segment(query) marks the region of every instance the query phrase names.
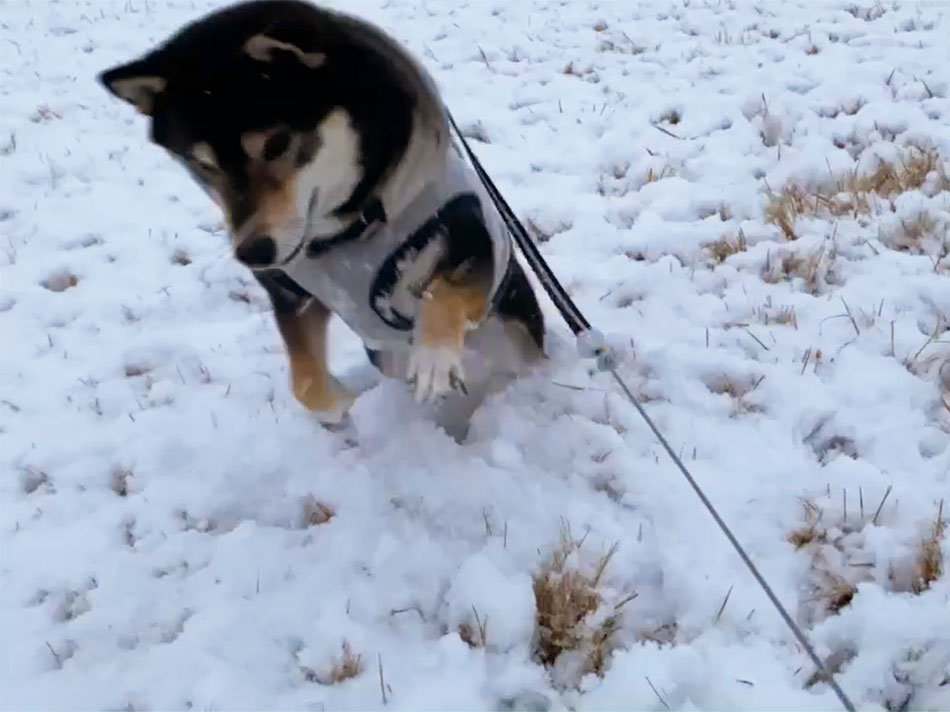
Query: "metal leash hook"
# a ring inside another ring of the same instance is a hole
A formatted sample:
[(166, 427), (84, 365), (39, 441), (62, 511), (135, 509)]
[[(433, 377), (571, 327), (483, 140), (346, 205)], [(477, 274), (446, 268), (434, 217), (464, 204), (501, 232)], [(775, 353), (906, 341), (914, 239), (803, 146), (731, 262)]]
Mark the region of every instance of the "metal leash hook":
[(606, 372), (615, 370), (619, 361), (616, 351), (607, 344), (603, 333), (592, 327), (576, 333), (576, 344), (579, 357), (586, 359), (591, 358), (596, 360), (598, 370)]

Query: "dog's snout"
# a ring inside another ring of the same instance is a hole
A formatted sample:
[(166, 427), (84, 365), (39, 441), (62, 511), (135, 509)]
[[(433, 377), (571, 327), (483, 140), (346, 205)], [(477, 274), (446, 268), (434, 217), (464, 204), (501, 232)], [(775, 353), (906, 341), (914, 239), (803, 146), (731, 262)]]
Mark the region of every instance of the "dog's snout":
[(275, 240), (269, 236), (252, 236), (244, 241), (237, 247), (235, 254), (238, 260), (249, 267), (264, 267), (272, 265), (276, 261), (277, 247)]

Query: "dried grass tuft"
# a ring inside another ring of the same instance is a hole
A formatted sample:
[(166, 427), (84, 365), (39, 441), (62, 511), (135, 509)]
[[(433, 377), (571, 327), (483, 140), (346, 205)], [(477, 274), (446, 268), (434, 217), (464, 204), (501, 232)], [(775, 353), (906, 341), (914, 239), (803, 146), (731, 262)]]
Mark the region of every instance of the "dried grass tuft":
[(944, 571), (943, 562), (942, 542), (946, 533), (947, 523), (943, 516), (943, 501), (941, 500), (936, 518), (933, 523), (930, 535), (921, 542), (916, 561), (916, 575), (913, 584), (913, 592), (919, 594), (929, 589), (931, 585), (941, 577)]
[(345, 640), (342, 646), (342, 656), (339, 662), (336, 662), (331, 669), (330, 674), (330, 680), (331, 684), (336, 684), (348, 679), (355, 678), (362, 672), (364, 668), (361, 654), (354, 655), (348, 643)]
[(677, 175), (676, 169), (671, 165), (668, 164), (663, 166), (657, 171), (650, 167), (645, 178), (645, 183), (653, 183), (667, 178), (674, 177)]
[(637, 635), (637, 640), (641, 642), (648, 642), (653, 643), (659, 646), (668, 645), (674, 645), (678, 631), (678, 627), (677, 623), (673, 622), (664, 624), (655, 628), (641, 630)]
[(832, 652), (824, 661), (826, 673), (816, 670), (806, 681), (804, 687), (809, 689), (820, 682), (827, 682), (830, 676), (834, 676), (840, 672), (846, 664), (855, 658), (857, 653), (853, 650), (849, 648), (842, 648)]
[(811, 501), (806, 501), (803, 505), (805, 522), (803, 526), (790, 532), (787, 537), (788, 541), (794, 545), (797, 550), (814, 543), (823, 543), (827, 541), (825, 528), (820, 526), (823, 513), (821, 509)]
[(303, 528), (325, 524), (331, 520), (335, 515), (335, 511), (332, 507), (316, 500), (313, 496), (308, 496), (302, 499), (301, 508), (301, 525)]
[(876, 170), (860, 177), (856, 171), (842, 175), (832, 175), (820, 185), (812, 187), (790, 181), (776, 193), (767, 187), (768, 202), (765, 211), (766, 220), (777, 226), (788, 240), (797, 240), (796, 223), (800, 217), (818, 217), (823, 218), (848, 216), (853, 217), (882, 212), (885, 202), (890, 210), (893, 198), (907, 191), (921, 188), (932, 176), (936, 176), (936, 190), (950, 190), (950, 178), (943, 168), (939, 152), (912, 147), (898, 163), (881, 162)]
[(761, 405), (751, 402), (746, 398), (755, 391), (764, 379), (764, 376), (739, 379), (724, 374), (709, 379), (706, 384), (710, 392), (719, 395), (727, 395), (732, 399), (733, 409), (733, 415), (760, 412), (764, 409)]
[(63, 292), (78, 285), (78, 277), (67, 271), (52, 274), (46, 279), (41, 282), (41, 286), (53, 292)]
[(786, 305), (773, 308), (766, 306), (756, 309), (755, 313), (761, 323), (765, 325), (786, 325), (791, 326), (796, 329), (798, 328), (797, 318), (797, 314), (794, 306)]
[(880, 238), (883, 243), (898, 251), (918, 255), (931, 254), (935, 266), (950, 254), (950, 226), (924, 211), (920, 211), (911, 217), (901, 219), (896, 226), (881, 231)]
[(632, 595), (615, 605), (609, 615), (596, 625), (591, 625), (588, 619), (604, 603), (601, 588), (605, 571), (618, 546), (616, 542), (606, 553), (595, 560), (592, 572), (581, 571), (583, 562), (579, 559), (584, 540), (574, 540), (568, 527), (563, 527), (559, 544), (535, 574), (533, 586), (535, 595), (537, 632), (534, 657), (546, 667), (552, 667), (565, 652), (578, 651), (584, 656), (583, 671), (600, 675), (604, 673), (615, 635), (620, 625), (621, 607), (636, 597)]
[(722, 264), (729, 257), (733, 255), (747, 250), (748, 244), (744, 233), (740, 230), (737, 237), (733, 238), (726, 234), (717, 241), (706, 244), (702, 246), (709, 251), (713, 259), (716, 264)]
[(365, 669), (361, 654), (354, 654), (348, 642), (344, 640), (342, 644), (342, 654), (340, 658), (334, 661), (327, 672), (322, 674), (306, 666), (300, 666), (305, 678), (309, 682), (315, 682), (325, 685), (334, 685), (359, 676)]
[(151, 372), (152, 367), (143, 363), (130, 363), (125, 366), (124, 373), (127, 378), (134, 378), (145, 375)]
[(787, 239), (792, 240), (798, 239), (795, 230), (795, 222), (800, 215), (808, 214), (810, 210), (810, 204), (809, 197), (803, 188), (795, 184), (791, 184), (782, 188), (778, 194), (771, 194), (765, 212), (766, 221), (777, 225)]
[(481, 616), (474, 606), (472, 608), (474, 618), (474, 622), (470, 621), (465, 621), (461, 623), (458, 629), (459, 637), (471, 648), (485, 648), (488, 644), (488, 621), (487, 616)]
[(581, 644), (585, 635), (580, 625), (585, 618), (596, 610), (601, 601), (601, 597), (589, 577), (577, 570), (568, 567), (569, 559), (580, 550), (580, 546), (570, 535), (570, 531), (564, 530), (561, 534), (561, 541), (534, 579), (533, 585), (537, 610), (538, 638), (536, 653), (543, 665), (552, 666), (564, 651), (577, 649)]
[(828, 584), (823, 590), (825, 601), (826, 610), (830, 613), (837, 613), (850, 604), (857, 592), (857, 587), (852, 583), (838, 576), (828, 573)]
[(772, 284), (795, 279), (801, 279), (806, 292), (813, 294), (818, 294), (830, 274), (831, 266), (836, 257), (835, 250), (828, 252), (823, 244), (814, 254), (803, 256), (793, 253), (783, 255), (780, 260), (774, 261), (769, 257), (764, 268), (762, 277), (763, 281)]

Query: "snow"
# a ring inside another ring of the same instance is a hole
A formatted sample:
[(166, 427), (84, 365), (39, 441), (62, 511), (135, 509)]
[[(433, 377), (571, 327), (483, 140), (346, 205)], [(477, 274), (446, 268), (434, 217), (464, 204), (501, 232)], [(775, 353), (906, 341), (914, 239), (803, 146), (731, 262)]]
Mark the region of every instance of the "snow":
[[(0, 243), (2, 606), (2, 709), (368, 709), (413, 709), (835, 709), (839, 704), (827, 684), (806, 684), (814, 668), (613, 380), (579, 358), (569, 333), (547, 300), (551, 362), (479, 409), (469, 441), (459, 444), (426, 420), (404, 383), (376, 382), (356, 337), (334, 322), (332, 362), (343, 381), (368, 388), (354, 404), (352, 432), (323, 430), (296, 404), (266, 297), (233, 259), (216, 209), (161, 150), (147, 144), (144, 120), (96, 85), (96, 72), (138, 54), (215, 5), (205, 0), (7, 0), (0, 29)], [(542, 243), (543, 252), (586, 316), (623, 350), (620, 370), (823, 657), (842, 660), (839, 682), (861, 709), (944, 709), (950, 706), (950, 575), (912, 591), (917, 556), (950, 489), (950, 193), (936, 172), (870, 214), (801, 216), (792, 241), (766, 219), (767, 194), (795, 181), (815, 191), (833, 175), (867, 175), (913, 146), (935, 151), (950, 172), (950, 16), (946, 2), (858, 1), (463, 2), (366, 1), (335, 4), (381, 24), (424, 61), (496, 183)], [(584, 544), (572, 562), (586, 572), (619, 541), (601, 580), (597, 622), (625, 599), (604, 670), (566, 678), (536, 662), (533, 580), (566, 525)], [(787, 537), (807, 524), (803, 501), (821, 510), (828, 543), (796, 549)], [(826, 575), (857, 584), (851, 602), (830, 613), (820, 592)], [(328, 684), (345, 642), (361, 664), (356, 677)], [(705, 245), (741, 231), (746, 249), (717, 262)], [(488, 645), (469, 647), (459, 631), (484, 619)], [(921, 214), (924, 235), (901, 251), (906, 225)], [(946, 569), (950, 541), (937, 542)]]

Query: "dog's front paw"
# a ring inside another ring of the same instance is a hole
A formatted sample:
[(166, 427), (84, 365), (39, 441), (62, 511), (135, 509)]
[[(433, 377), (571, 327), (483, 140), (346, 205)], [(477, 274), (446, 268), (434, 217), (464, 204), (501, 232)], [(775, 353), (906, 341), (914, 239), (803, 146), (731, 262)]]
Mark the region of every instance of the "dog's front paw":
[(407, 379), (413, 385), (417, 402), (431, 401), (453, 390), (458, 390), (467, 393), (463, 378), (462, 353), (449, 347), (416, 345), (411, 349), (407, 372)]
[(323, 382), (313, 377), (299, 376), (293, 378), (293, 388), (296, 399), (324, 425), (336, 425), (340, 424), (355, 399), (355, 395), (333, 377), (329, 377)]

